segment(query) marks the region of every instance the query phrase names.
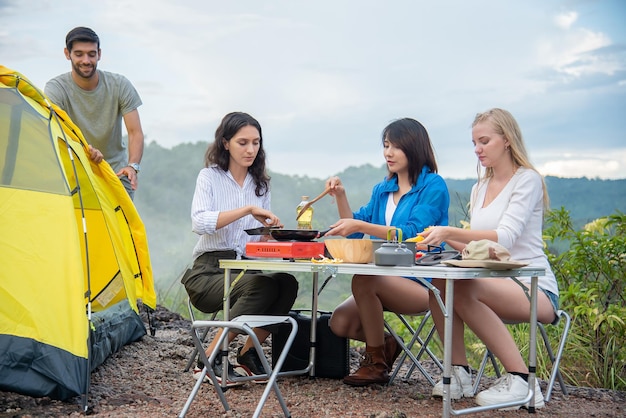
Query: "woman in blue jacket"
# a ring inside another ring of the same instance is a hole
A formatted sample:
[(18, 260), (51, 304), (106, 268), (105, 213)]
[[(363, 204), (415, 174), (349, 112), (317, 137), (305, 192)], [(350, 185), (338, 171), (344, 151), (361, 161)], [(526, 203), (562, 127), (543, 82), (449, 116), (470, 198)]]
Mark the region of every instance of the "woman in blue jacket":
[[(404, 118), (393, 122), (384, 129), (382, 135), (383, 153), (388, 167), (388, 176), (374, 187), (369, 203), (353, 213), (348, 202), (345, 189), (339, 177), (332, 177), (326, 182), (336, 200), (340, 219), (326, 235), (337, 235), (358, 239), (368, 234), (371, 238), (386, 239), (388, 228), (393, 227), (400, 229), (404, 238), (414, 237), (428, 227), (435, 225), (448, 225), (449, 194), (444, 180), (437, 172), (437, 166), (429, 136), (423, 125), (414, 119)], [(337, 335), (366, 342), (366, 349), (358, 370), (344, 378), (344, 383), (356, 386), (365, 386), (373, 383), (386, 384), (389, 380), (389, 372), (401, 349), (392, 335), (384, 333), (383, 310), (404, 314), (416, 314), (428, 310), (428, 290), (415, 279), (397, 276), (354, 275), (352, 279), (352, 295), (335, 309), (330, 321), (331, 330)]]

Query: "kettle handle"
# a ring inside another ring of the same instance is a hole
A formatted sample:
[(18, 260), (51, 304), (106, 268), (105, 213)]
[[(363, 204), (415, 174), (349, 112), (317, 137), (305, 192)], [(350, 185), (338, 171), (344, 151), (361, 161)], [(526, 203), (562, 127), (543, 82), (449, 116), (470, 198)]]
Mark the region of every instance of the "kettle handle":
[(392, 242), (391, 237), (391, 233), (395, 231), (396, 239), (397, 242), (402, 242), (402, 230), (399, 228), (395, 228), (395, 227), (387, 230), (387, 242)]

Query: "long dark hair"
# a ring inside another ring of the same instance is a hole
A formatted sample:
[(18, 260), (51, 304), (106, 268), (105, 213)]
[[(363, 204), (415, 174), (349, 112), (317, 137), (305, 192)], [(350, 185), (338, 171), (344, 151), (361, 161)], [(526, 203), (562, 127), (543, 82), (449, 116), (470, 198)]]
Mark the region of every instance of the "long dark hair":
[[(437, 173), (438, 170), (431, 142), (426, 128), (419, 122), (410, 118), (403, 118), (394, 121), (385, 127), (382, 133), (382, 143), (387, 140), (395, 146), (401, 149), (405, 154), (407, 158), (409, 167), (409, 180), (411, 185), (415, 185), (420, 174), (424, 166), (428, 166), (432, 172)], [(390, 178), (394, 175), (390, 172), (388, 178)]]
[(214, 142), (210, 144), (205, 154), (205, 167), (215, 164), (223, 170), (228, 171), (230, 156), (229, 151), (225, 148), (224, 143), (234, 137), (239, 130), (246, 126), (253, 126), (259, 131), (260, 144), (258, 153), (253, 163), (249, 168), (248, 171), (252, 176), (256, 185), (255, 193), (258, 197), (264, 195), (269, 189), (269, 184), (270, 178), (266, 172), (266, 157), (263, 145), (262, 129), (258, 121), (247, 113), (239, 112), (233, 112), (224, 116), (220, 124), (215, 132), (215, 138)]

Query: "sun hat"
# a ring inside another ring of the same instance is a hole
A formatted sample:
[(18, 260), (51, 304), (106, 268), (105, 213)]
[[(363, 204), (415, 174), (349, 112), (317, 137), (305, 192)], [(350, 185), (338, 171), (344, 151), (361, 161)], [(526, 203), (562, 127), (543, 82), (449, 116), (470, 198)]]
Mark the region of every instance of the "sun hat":
[(445, 264), (458, 267), (478, 267), (496, 270), (505, 270), (523, 267), (530, 263), (511, 260), (509, 251), (503, 246), (493, 241), (484, 239), (484, 240), (473, 241), (469, 242), (463, 250), (461, 260), (449, 260), (441, 261)]

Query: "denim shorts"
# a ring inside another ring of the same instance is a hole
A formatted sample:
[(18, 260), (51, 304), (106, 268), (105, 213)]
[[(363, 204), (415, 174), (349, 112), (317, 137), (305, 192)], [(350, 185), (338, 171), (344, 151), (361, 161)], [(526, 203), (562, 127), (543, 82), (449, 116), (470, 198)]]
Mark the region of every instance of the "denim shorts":
[[(428, 288), (422, 281), (415, 277), (411, 276), (402, 276), (403, 278), (408, 279), (417, 283), (421, 285), (426, 288)], [(424, 278), (421, 280), (424, 280), (430, 283), (432, 282), (432, 278)]]
[(557, 313), (559, 309), (559, 296), (558, 296), (551, 292), (540, 287), (537, 288), (540, 290), (547, 296), (551, 303), (556, 317), (555, 322), (557, 322), (559, 318), (557, 314)]

